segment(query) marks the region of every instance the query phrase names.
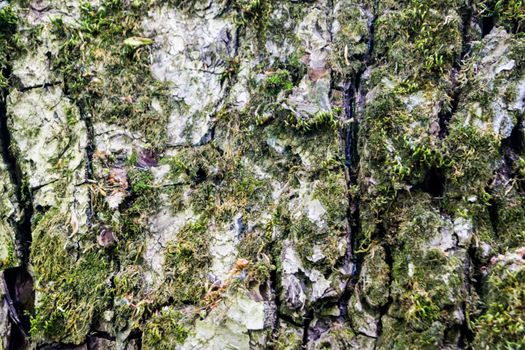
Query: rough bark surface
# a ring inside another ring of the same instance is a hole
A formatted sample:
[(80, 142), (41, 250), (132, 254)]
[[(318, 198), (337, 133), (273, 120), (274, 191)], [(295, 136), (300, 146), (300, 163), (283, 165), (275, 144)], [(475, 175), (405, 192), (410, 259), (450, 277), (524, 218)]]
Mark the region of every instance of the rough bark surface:
[(0, 2), (0, 303), (0, 349), (525, 349), (525, 2), (481, 0), (20, 0)]

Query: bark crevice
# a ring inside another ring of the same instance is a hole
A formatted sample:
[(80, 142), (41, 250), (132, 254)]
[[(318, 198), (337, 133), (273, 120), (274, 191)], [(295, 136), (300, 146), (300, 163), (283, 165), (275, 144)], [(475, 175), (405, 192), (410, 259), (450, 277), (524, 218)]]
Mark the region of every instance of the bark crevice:
[[(0, 91), (0, 155), (6, 166), (11, 181), (14, 187), (16, 200), (20, 211), (19, 220), (12, 219), (11, 223), (15, 230), (15, 240), (16, 254), (20, 261), (20, 266), (5, 270), (2, 276), (2, 281), (9, 312), (10, 319), (13, 325), (10, 340), (10, 348), (19, 348), (25, 344), (29, 333), (29, 315), (34, 311), (34, 298), (33, 281), (28, 269), (32, 236), (32, 229), (31, 224), (33, 213), (32, 193), (23, 174), (20, 163), (14, 150), (12, 136), (8, 124), (7, 99), (11, 85)], [(10, 82), (11, 76), (11, 70), (8, 66), (2, 73)]]
[[(362, 78), (365, 73), (373, 64), (374, 28), (377, 17), (377, 2), (375, 2), (368, 23), (368, 31), (369, 35), (367, 45), (367, 52), (363, 58), (363, 65), (359, 70), (350, 76), (343, 86), (343, 95), (345, 128), (343, 131), (343, 139), (347, 181), (347, 186), (349, 189), (358, 185), (359, 167), (359, 160), (360, 156), (358, 150), (360, 121), (363, 116), (357, 114), (363, 114), (364, 110), (358, 111), (360, 101), (364, 101), (366, 93), (362, 84)], [(356, 254), (355, 251), (359, 234), (360, 216), (359, 207), (359, 197), (349, 191), (348, 198), (349, 203), (348, 224), (349, 229), (348, 236), (348, 249), (346, 259), (352, 262), (352, 266), (351, 277), (345, 288), (345, 291), (339, 303), (339, 308), (344, 318), (347, 318), (347, 309), (349, 301), (351, 297), (353, 288), (359, 279), (360, 269), (363, 257)]]

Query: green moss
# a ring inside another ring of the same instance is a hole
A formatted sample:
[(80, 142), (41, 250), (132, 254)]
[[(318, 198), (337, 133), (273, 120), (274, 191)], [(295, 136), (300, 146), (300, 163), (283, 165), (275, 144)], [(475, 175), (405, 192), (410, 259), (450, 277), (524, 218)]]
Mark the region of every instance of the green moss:
[(160, 348), (173, 349), (178, 345), (182, 344), (189, 334), (189, 331), (186, 326), (187, 318), (180, 312), (170, 307), (164, 307), (149, 318), (145, 327), (142, 338), (142, 347), (145, 349), (162, 349)]
[(355, 344), (351, 341), (355, 338), (355, 333), (344, 324), (336, 324), (329, 330), (329, 334), (324, 336), (324, 339), (321, 340), (316, 347), (316, 349), (330, 350), (331, 349), (341, 349), (350, 348)]
[(236, 22), (238, 23), (248, 31), (253, 30), (259, 46), (261, 49), (265, 45), (267, 34), (270, 28), (271, 22), (271, 14), (276, 0), (234, 0), (232, 2), (234, 7), (237, 11)]
[(130, 168), (128, 171), (131, 193), (126, 193), (127, 197), (121, 206), (118, 217), (114, 215), (115, 210), (110, 208), (106, 201), (106, 196), (111, 195), (111, 189), (107, 189), (108, 193), (103, 193), (99, 191), (95, 192), (94, 206), (98, 222), (103, 226), (109, 226), (119, 241), (118, 243), (119, 251), (124, 250), (123, 259), (128, 260), (134, 263), (141, 253), (140, 242), (138, 239), (142, 239), (148, 231), (147, 226), (151, 216), (157, 208), (160, 190), (153, 182), (153, 176), (150, 170), (146, 170), (134, 168)]
[(277, 96), (281, 91), (288, 92), (292, 90), (293, 86), (291, 79), (290, 73), (286, 70), (280, 70), (271, 73), (267, 78), (265, 78), (262, 84), (265, 91), (269, 94), (273, 96)]
[(122, 267), (113, 279), (114, 287), (114, 295), (112, 309), (114, 312), (114, 318), (112, 321), (113, 330), (118, 331), (125, 329), (141, 329), (143, 320), (149, 316), (151, 308), (155, 306), (151, 300), (145, 295), (144, 286), (144, 272), (141, 265), (133, 265), (129, 264)]
[(295, 117), (293, 114), (289, 115), (288, 119), (286, 123), (293, 128), (302, 132), (307, 132), (324, 128), (331, 128), (335, 130), (339, 129), (340, 125), (338, 116), (342, 111), (338, 108), (337, 108), (330, 112), (320, 112), (316, 114), (312, 117), (308, 119), (303, 119)]
[(319, 200), (327, 212), (327, 220), (330, 226), (342, 228), (346, 226), (347, 222), (348, 206), (348, 197), (346, 179), (344, 174), (344, 170), (342, 162), (333, 164), (334, 166), (327, 169), (323, 176), (319, 176), (319, 182), (315, 189), (313, 196), (314, 198)]
[(368, 19), (361, 6), (361, 3), (357, 4), (351, 1), (339, 5), (338, 17), (338, 21), (341, 26), (340, 30), (334, 38), (333, 47), (333, 52), (331, 57), (331, 61), (334, 66), (334, 70), (338, 73), (344, 76), (351, 76), (364, 69), (365, 62), (362, 58), (368, 51), (369, 30)]
[(442, 344), (441, 340), (444, 336), (446, 328), (441, 322), (435, 322), (428, 328), (423, 331), (418, 331), (406, 330), (400, 333), (399, 329), (404, 327), (403, 323), (397, 320), (389, 318), (383, 328), (383, 336), (377, 349), (388, 349), (401, 350), (409, 348), (411, 349), (428, 350), (439, 348)]
[[(264, 207), (267, 203), (270, 190), (268, 181), (260, 178), (254, 174), (247, 160), (243, 158), (244, 149), (228, 150), (220, 150), (213, 144), (202, 147), (185, 149), (169, 161), (171, 168), (171, 175), (175, 183), (186, 183), (191, 189), (189, 204), (195, 212), (204, 213), (207, 217), (213, 216), (221, 222), (227, 222), (232, 219), (235, 214), (240, 212), (247, 216), (258, 207)], [(182, 188), (177, 188), (172, 193), (173, 202), (181, 202), (182, 198), (181, 192)]]
[(175, 240), (169, 243), (166, 248), (164, 273), (166, 277), (165, 285), (167, 284), (166, 290), (170, 292), (175, 304), (184, 303), (188, 303), (197, 304), (201, 302), (206, 290), (208, 278), (207, 275), (211, 260), (209, 253), (209, 247), (211, 239), (208, 234), (208, 220), (202, 217), (195, 222), (189, 223), (177, 233)]
[(462, 40), (461, 29), (460, 5), (453, 1), (437, 2), (429, 1), (413, 0), (407, 2), (403, 8), (395, 11), (385, 11), (383, 15), (379, 17), (376, 23), (375, 48), (374, 53), (375, 57), (386, 57), (391, 63), (391, 67), (395, 66), (398, 75), (416, 78), (421, 82), (421, 78), (432, 80), (446, 79), (445, 75), (449, 72), (460, 53)]
[(147, 196), (154, 197), (153, 191), (154, 193), (155, 187), (153, 184), (154, 177), (150, 170), (134, 170), (130, 172), (131, 189), (132, 193), (137, 196)]
[(490, 241), (494, 247), (498, 247), (501, 252), (507, 249), (517, 248), (525, 245), (525, 202), (521, 191), (517, 188), (517, 184), (510, 182), (505, 186), (495, 186), (491, 192), (492, 196), (491, 195), (492, 224), (495, 231)]
[(481, 15), (484, 17), (496, 17), (498, 24), (501, 24), (511, 31), (515, 33), (523, 32), (525, 29), (525, 1), (521, 0), (483, 0), (480, 5), (481, 11)]
[(271, 232), (269, 232), (265, 235), (260, 235), (255, 232), (247, 234), (239, 243), (238, 250), (238, 257), (242, 258), (254, 263), (251, 263), (248, 267), (248, 283), (262, 283), (270, 278), (270, 273), (276, 267), (272, 265), (271, 257), (267, 255), (268, 249), (271, 242)]
[(19, 263), (17, 256), (16, 257), (14, 231), (3, 219), (0, 222), (0, 269), (5, 270), (9, 268), (14, 267)]
[[(369, 241), (384, 217), (386, 213), (395, 201), (399, 194), (410, 192), (412, 188), (423, 187), (427, 176), (430, 172), (439, 170), (445, 172), (451, 167), (451, 161), (446, 156), (444, 147), (437, 137), (428, 132), (434, 122), (425, 106), (413, 108), (409, 110), (403, 102), (403, 98), (395, 93), (395, 86), (388, 88), (381, 83), (375, 89), (382, 89), (382, 94), (368, 104), (360, 130), (359, 141), (361, 150), (360, 171), (360, 180), (362, 195), (362, 231), (365, 242)], [(429, 103), (433, 103), (435, 99), (430, 99)], [(424, 98), (429, 98), (420, 91)], [(404, 80), (399, 83), (404, 85)]]
[(275, 337), (271, 341), (270, 345), (277, 350), (297, 350), (301, 349), (302, 341), (302, 336), (301, 331), (289, 325), (286, 321), (282, 321), (280, 325), (284, 325), (279, 330)]
[[(150, 219), (158, 209), (160, 189), (154, 182), (154, 178), (151, 170), (135, 168), (136, 159), (128, 160), (128, 166), (121, 171), (127, 174), (128, 189), (118, 188), (107, 183), (107, 178), (99, 179), (99, 183), (104, 192), (96, 189), (93, 194), (93, 204), (96, 215), (95, 220), (94, 232), (90, 232), (84, 240), (91, 238), (95, 242), (95, 237), (104, 229), (110, 230), (117, 241), (105, 248), (99, 247), (100, 253), (117, 266), (118, 270), (115, 273), (113, 290), (114, 300), (112, 307), (114, 313), (113, 326), (116, 331), (141, 328), (143, 319), (149, 314), (150, 308), (154, 306), (153, 300), (144, 295), (144, 272), (141, 267), (145, 246), (145, 240), (149, 232)], [(118, 209), (109, 208), (105, 198), (114, 190), (123, 191), (125, 197)], [(105, 168), (112, 165), (108, 164), (95, 164)]]
[(69, 223), (64, 215), (53, 210), (46, 213), (33, 232), (33, 239), (30, 259), (34, 270), (36, 296), (35, 315), (31, 319), (31, 336), (38, 341), (50, 341), (79, 344), (83, 342), (91, 327), (98, 316), (108, 305), (112, 291), (109, 279), (112, 265), (103, 252), (94, 247), (88, 248), (81, 252), (76, 252), (65, 244), (66, 237), (70, 234)]
[[(451, 169), (447, 173), (447, 178), (449, 179), (447, 195), (447, 204), (454, 208), (454, 201), (457, 200), (464, 206), (471, 208), (471, 213), (474, 214), (482, 210), (489, 204), (490, 196), (486, 191), (487, 186), (497, 165), (496, 163), (499, 158), (499, 148), (500, 140), (498, 135), (488, 132), (484, 132), (475, 127), (459, 125), (463, 121), (457, 120), (457, 124), (453, 125), (450, 129), (449, 136), (446, 141), (446, 156), (451, 165)], [(474, 202), (470, 197), (474, 196)]]
[(214, 144), (210, 144), (200, 147), (184, 148), (175, 156), (165, 161), (170, 165), (170, 176), (175, 183), (199, 184), (210, 178), (215, 178), (216, 176), (220, 176), (219, 171), (221, 156), (217, 148)]
[(390, 330), (384, 330), (384, 348), (402, 348), (403, 344), (430, 348), (437, 345), (444, 336), (445, 328), (455, 325), (454, 314), (464, 298), (461, 289), (464, 282), (464, 265), (461, 259), (450, 255), (440, 248), (434, 248), (434, 241), (444, 233), (452, 230), (451, 224), (440, 216), (439, 209), (435, 207), (429, 194), (407, 194), (399, 197), (383, 221), (385, 236), (380, 239), (390, 244), (392, 264), (390, 291), (392, 302), (388, 315), (396, 319), (395, 323)]
[(6, 5), (0, 9), (0, 89), (6, 89), (9, 85), (8, 76), (5, 75), (7, 69), (10, 61), (16, 53), (20, 50), (21, 46), (19, 33), (17, 31), (17, 25), (18, 19), (16, 14), (11, 5)]
[(269, 3), (270, 5), (272, 0), (234, 0), (234, 4), (241, 12), (243, 16), (246, 20), (255, 20), (260, 19), (264, 16), (264, 12), (268, 10)]
[(380, 246), (375, 246), (370, 248), (370, 252), (364, 259), (361, 275), (360, 286), (361, 290), (369, 305), (375, 308), (381, 307), (387, 303), (389, 296), (389, 292), (388, 288), (390, 281), (390, 268), (386, 261), (386, 254), (384, 248)]
[(514, 165), (514, 169), (517, 178), (520, 182), (525, 184), (525, 157), (521, 156), (515, 161)]
[(491, 273), (488, 282), (489, 291), (486, 300), (486, 309), (482, 316), (475, 323), (476, 337), (474, 343), (475, 347), (481, 349), (521, 349), (525, 344), (525, 287), (525, 270), (522, 266), (517, 269), (511, 269), (507, 266), (497, 265)]

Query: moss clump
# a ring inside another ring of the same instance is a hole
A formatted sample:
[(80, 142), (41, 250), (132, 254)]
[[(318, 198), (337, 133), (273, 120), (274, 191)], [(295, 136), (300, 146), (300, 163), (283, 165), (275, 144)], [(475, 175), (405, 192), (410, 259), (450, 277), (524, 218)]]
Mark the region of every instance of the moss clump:
[[(9, 85), (8, 76), (5, 75), (10, 61), (13, 57), (12, 57), (21, 47), (19, 34), (17, 31), (17, 25), (18, 19), (16, 14), (10, 5), (7, 5), (0, 9), (0, 89), (6, 89)], [(1, 95), (0, 98), (4, 98)]]
[(457, 203), (460, 203), (463, 208), (469, 208), (472, 215), (484, 210), (489, 203), (490, 197), (486, 189), (497, 165), (496, 162), (499, 157), (499, 152), (500, 138), (491, 132), (484, 132), (475, 127), (459, 125), (463, 122), (457, 119), (457, 123), (450, 128), (449, 136), (446, 140), (446, 151), (445, 155), (447, 160), (451, 166), (446, 175), (448, 180), (446, 204), (451, 212), (458, 210)]
[(270, 23), (270, 17), (275, 0), (234, 0), (232, 3), (238, 14), (237, 15), (236, 20), (240, 25), (254, 29), (256, 37), (260, 47), (264, 46), (264, 44)]
[[(209, 217), (214, 216), (221, 222), (225, 223), (232, 219), (235, 214), (240, 212), (247, 215), (257, 207), (264, 207), (268, 200), (267, 195), (270, 190), (268, 181), (262, 179), (255, 174), (250, 167), (251, 165), (247, 159), (243, 157), (246, 145), (235, 139), (235, 149), (220, 150), (213, 143), (203, 147), (184, 149), (176, 156), (168, 161), (171, 166), (171, 175), (174, 182), (186, 184), (191, 188), (191, 194), (189, 204), (195, 212), (203, 213)], [(181, 188), (177, 188), (172, 194), (173, 202), (181, 202)], [(243, 148), (236, 148), (241, 144)]]
[(291, 79), (290, 73), (286, 70), (278, 70), (278, 71), (270, 73), (268, 77), (264, 79), (263, 83), (263, 88), (266, 92), (272, 96), (277, 96), (281, 91), (288, 92), (292, 90), (293, 86)]
[(308, 132), (321, 129), (324, 127), (333, 129), (338, 130), (340, 125), (338, 117), (341, 111), (339, 108), (337, 108), (330, 112), (320, 112), (316, 114), (312, 117), (307, 119), (298, 118), (294, 115), (290, 114), (286, 123), (296, 130), (303, 132)]
[(375, 308), (381, 307), (387, 303), (389, 296), (389, 292), (388, 288), (390, 281), (390, 268), (386, 262), (386, 254), (384, 248), (380, 246), (373, 246), (370, 250), (363, 263), (362, 270), (360, 276), (359, 287), (368, 304)]
[(94, 247), (88, 248), (81, 252), (75, 252), (65, 246), (66, 237), (70, 234), (69, 224), (65, 215), (53, 210), (46, 213), (34, 230), (30, 261), (34, 269), (36, 297), (35, 314), (31, 319), (31, 335), (38, 341), (50, 341), (79, 344), (83, 342), (93, 323), (104, 309), (108, 306), (112, 291), (109, 279), (112, 265), (103, 252)]
[(271, 233), (267, 230), (265, 235), (262, 235), (257, 232), (253, 232), (246, 235), (239, 244), (238, 249), (238, 257), (242, 259), (246, 259), (250, 262), (252, 262), (248, 267), (248, 275), (246, 280), (248, 284), (259, 284), (263, 283), (269, 279), (271, 275), (271, 271), (275, 269), (275, 267), (272, 263), (272, 257), (274, 252), (269, 251), (271, 243)]
[[(83, 240), (91, 239), (88, 245), (99, 239), (103, 232), (109, 232), (114, 238), (107, 246), (98, 248), (102, 254), (118, 268), (114, 273), (113, 300), (112, 310), (114, 311), (114, 318), (112, 322), (115, 331), (121, 331), (125, 329), (141, 329), (143, 321), (155, 305), (153, 300), (145, 295), (145, 273), (142, 268), (146, 237), (148, 236), (151, 217), (158, 211), (160, 190), (150, 169), (138, 168), (134, 166), (137, 162), (137, 154), (132, 154), (125, 165), (116, 159), (95, 157), (94, 161), (95, 167), (102, 170), (94, 175), (99, 175), (97, 186), (92, 188), (93, 208), (95, 213), (92, 231)], [(121, 203), (116, 208), (108, 205), (108, 198), (116, 194), (122, 195)]]
[(251, 99), (243, 112), (245, 116), (242, 124), (254, 123), (259, 126), (266, 124), (271, 120), (278, 119), (286, 119), (291, 113), (282, 103), (285, 98), (290, 95), (294, 87), (300, 83), (306, 73), (306, 65), (301, 60), (302, 53), (300, 48), (284, 62), (279, 61), (271, 63), (264, 61), (259, 64), (256, 70), (261, 78), (257, 77), (249, 81), (249, 87), (251, 91)]
[(483, 0), (480, 5), (481, 11), (481, 15), (484, 17), (496, 17), (497, 23), (502, 25), (512, 32), (517, 33), (525, 31), (525, 1), (521, 0)]
[(113, 281), (114, 285), (113, 312), (114, 310), (113, 329), (117, 331), (125, 329), (139, 329), (143, 326), (141, 322), (151, 313), (151, 308), (155, 307), (152, 301), (145, 295), (144, 286), (145, 282), (143, 269), (141, 265), (135, 265), (129, 264), (122, 267), (114, 277)]
[(396, 66), (399, 74), (418, 78), (414, 80), (442, 78), (447, 74), (460, 54), (462, 45), (461, 22), (459, 1), (446, 1), (440, 2), (413, 0), (408, 2), (403, 8), (395, 11), (385, 11), (383, 15), (378, 18), (376, 25), (376, 39), (374, 56), (379, 57), (386, 57), (392, 64)]
[(319, 178), (319, 182), (314, 191), (313, 198), (318, 199), (326, 210), (327, 214), (327, 220), (330, 226), (341, 229), (345, 228), (347, 224), (348, 204), (348, 197), (346, 179), (344, 175), (344, 170), (342, 162), (335, 162), (330, 164), (331, 166), (326, 169)]
[(324, 335), (323, 339), (319, 340), (315, 348), (321, 350), (340, 349), (351, 348), (355, 345), (353, 342), (355, 335), (353, 331), (345, 324), (341, 324), (337, 323), (329, 331), (327, 335)]
[(490, 202), (492, 213), (492, 227), (495, 231), (491, 242), (494, 247), (498, 247), (501, 252), (507, 249), (517, 248), (525, 245), (525, 203), (523, 193), (517, 187), (517, 183), (510, 181), (506, 184), (495, 185), (491, 192), (491, 198)]
[(208, 220), (202, 217), (194, 223), (189, 223), (177, 233), (176, 239), (168, 244), (166, 248), (164, 273), (166, 277), (167, 288), (165, 290), (174, 292), (169, 296), (174, 299), (175, 304), (187, 303), (198, 304), (202, 299), (207, 290), (208, 282), (208, 277), (207, 275), (211, 260), (209, 253), (210, 238), (208, 235)]
[(214, 144), (209, 144), (204, 146), (196, 148), (184, 148), (175, 156), (165, 160), (170, 166), (170, 177), (172, 178), (173, 182), (179, 184), (198, 185), (212, 178), (222, 177), (220, 165), (221, 155)]
[(360, 131), (361, 163), (360, 179), (362, 196), (362, 230), (364, 242), (369, 241), (388, 210), (396, 200), (398, 195), (409, 191), (413, 188), (424, 187), (426, 177), (434, 168), (445, 172), (450, 165), (448, 160), (445, 156), (445, 151), (437, 138), (428, 132), (434, 122), (425, 107), (416, 108), (409, 110), (406, 106), (403, 97), (395, 94), (395, 88), (389, 89), (381, 83), (375, 88), (383, 90), (381, 95), (376, 97), (367, 107)]
[(145, 349), (160, 349), (162, 348), (171, 349), (175, 348), (178, 344), (182, 344), (187, 337), (189, 333), (184, 320), (188, 321), (184, 314), (171, 307), (165, 307), (151, 316), (146, 324), (142, 338), (142, 347)]
[(482, 315), (474, 324), (476, 332), (476, 337), (474, 343), (474, 348), (485, 349), (521, 349), (525, 344), (525, 275), (525, 269), (522, 261), (517, 261), (518, 268), (516, 269), (508, 265), (498, 264), (491, 273), (488, 282), (488, 293), (485, 304), (487, 308)]
[(159, 195), (159, 189), (153, 182), (153, 175), (149, 169), (145, 169), (129, 168), (126, 173), (129, 178), (130, 189), (116, 189), (124, 192), (125, 198), (118, 208), (118, 215), (115, 214), (115, 209), (109, 208), (106, 197), (111, 194), (114, 188), (105, 183), (102, 191), (95, 192), (94, 208), (97, 215), (97, 221), (100, 227), (107, 226), (110, 228), (118, 240), (117, 247), (117, 253), (122, 253), (121, 258), (125, 261), (135, 264), (142, 252), (141, 250), (142, 240), (147, 232), (148, 223), (158, 203)]
[(256, 19), (261, 17), (268, 4), (271, 3), (271, 0), (234, 0), (234, 4), (242, 13), (247, 19)]
[(5, 222), (3, 217), (0, 222), (0, 260), (0, 269), (3, 270), (16, 266), (19, 262), (15, 251), (15, 241), (14, 232), (12, 228)]
[(454, 316), (463, 299), (461, 288), (464, 276), (463, 263), (458, 257), (450, 256), (440, 247), (435, 247), (435, 241), (451, 228), (449, 223), (441, 217), (438, 209), (433, 207), (431, 199), (426, 193), (410, 196), (405, 194), (398, 199), (383, 223), (387, 234), (382, 240), (390, 243), (391, 251), (391, 275), (390, 294), (393, 306), (389, 308), (388, 314), (396, 320), (389, 330), (384, 330), (384, 348), (402, 348), (402, 344), (425, 347), (437, 346), (445, 335), (445, 329), (456, 326), (460, 321)]
[(333, 49), (331, 60), (334, 66), (334, 70), (341, 75), (351, 76), (364, 69), (365, 62), (362, 58), (366, 55), (369, 49), (368, 45), (370, 34), (367, 14), (363, 10), (360, 4), (356, 4), (352, 2), (347, 2), (338, 6), (340, 6), (337, 19), (341, 26), (340, 31), (334, 38)]

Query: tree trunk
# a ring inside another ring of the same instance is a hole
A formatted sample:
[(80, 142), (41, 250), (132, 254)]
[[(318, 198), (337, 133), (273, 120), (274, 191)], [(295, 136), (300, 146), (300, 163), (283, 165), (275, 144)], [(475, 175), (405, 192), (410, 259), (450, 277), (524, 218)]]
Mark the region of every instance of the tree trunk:
[(520, 0), (384, 0), (20, 0), (0, 2), (0, 267), (3, 272), (0, 293), (0, 349), (525, 349), (525, 18), (525, 3)]

